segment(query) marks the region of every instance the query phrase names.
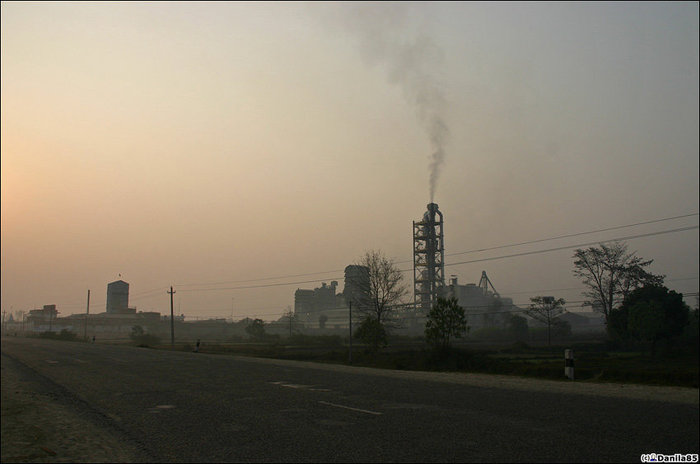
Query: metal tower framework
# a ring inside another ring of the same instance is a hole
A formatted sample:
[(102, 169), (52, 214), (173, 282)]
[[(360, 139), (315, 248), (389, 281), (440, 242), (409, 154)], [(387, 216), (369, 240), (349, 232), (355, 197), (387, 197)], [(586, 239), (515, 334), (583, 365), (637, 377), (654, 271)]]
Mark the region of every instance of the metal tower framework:
[(413, 221), (414, 281), (414, 303), (417, 309), (428, 312), (436, 302), (441, 290), (445, 285), (444, 262), (444, 241), (443, 216), (436, 203), (430, 203), (421, 221)]
[(493, 296), (497, 298), (501, 298), (499, 294), (488, 277), (486, 271), (482, 271), (482, 275), (478, 287), (482, 289), (484, 296), (487, 296), (489, 293), (489, 287), (491, 288)]

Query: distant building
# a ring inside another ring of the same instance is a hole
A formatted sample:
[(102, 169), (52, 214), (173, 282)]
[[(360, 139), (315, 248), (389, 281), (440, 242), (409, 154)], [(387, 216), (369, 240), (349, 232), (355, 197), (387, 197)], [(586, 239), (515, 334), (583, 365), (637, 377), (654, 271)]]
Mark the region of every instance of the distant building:
[(513, 304), (512, 298), (501, 297), (493, 288), (489, 289), (488, 282), (484, 272), (482, 274), (482, 281), (479, 285), (472, 283), (464, 285), (458, 284), (457, 276), (452, 276), (450, 285), (445, 286), (442, 293), (444, 297), (456, 297), (459, 305), (464, 308), (469, 325), (473, 328), (490, 327), (503, 327), (512, 315), (520, 309)]
[(107, 291), (106, 310), (107, 314), (133, 314), (137, 311), (133, 308), (129, 308), (128, 304), (129, 300), (129, 284), (123, 280), (119, 280), (108, 284)]
[(316, 310), (315, 297), (314, 290), (304, 289), (297, 289), (295, 293), (295, 300), (294, 311), (297, 315), (315, 312)]
[(313, 290), (303, 289), (297, 289), (295, 293), (295, 302), (294, 311), (296, 315), (300, 315), (307, 316), (314, 319), (317, 314), (324, 311), (336, 309), (344, 306), (344, 300), (341, 294), (336, 294), (337, 285), (337, 281), (333, 281), (329, 284), (323, 282), (321, 287)]
[(358, 309), (363, 304), (367, 304), (369, 292), (369, 270), (366, 266), (350, 265), (345, 268), (345, 276), (344, 289), (342, 293), (337, 293), (338, 281), (331, 281), (329, 285), (325, 282), (319, 287), (312, 290), (308, 289), (296, 289), (295, 296), (294, 312), (299, 321), (307, 325), (314, 325), (320, 322), (321, 315), (328, 321), (328, 326), (338, 327), (348, 324), (348, 303), (352, 301), (353, 309)]
[(55, 304), (51, 305), (44, 305), (42, 309), (38, 309), (30, 310), (26, 320), (33, 322), (41, 322), (53, 320), (57, 319), (58, 312)]
[(51, 305), (44, 305), (42, 309), (38, 309), (30, 310), (26, 319), (28, 324), (38, 332), (51, 331), (56, 330), (56, 324), (58, 320), (58, 313), (55, 303)]
[(356, 308), (364, 304), (367, 304), (369, 298), (370, 288), (369, 268), (367, 266), (357, 265), (348, 265), (344, 271), (344, 286), (343, 295), (346, 302), (352, 302)]

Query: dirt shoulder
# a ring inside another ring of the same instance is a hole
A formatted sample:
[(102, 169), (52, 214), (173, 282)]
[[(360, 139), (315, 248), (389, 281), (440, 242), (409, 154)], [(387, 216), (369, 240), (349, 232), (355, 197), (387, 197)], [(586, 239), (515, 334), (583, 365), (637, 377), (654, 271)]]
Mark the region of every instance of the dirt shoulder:
[(343, 372), (360, 371), (368, 374), (399, 378), (410, 378), (428, 381), (454, 383), (485, 388), (496, 388), (538, 392), (542, 391), (559, 393), (609, 397), (627, 399), (681, 403), (696, 406), (700, 405), (700, 396), (698, 388), (611, 383), (601, 383), (586, 381), (559, 381), (513, 376), (473, 373), (453, 372), (432, 372), (377, 369), (373, 368), (301, 361), (280, 360), (269, 358), (256, 358), (241, 356), (235, 356), (240, 360), (281, 365), (295, 364), (309, 368)]
[(89, 411), (59, 388), (24, 365), (3, 354), (1, 364), (1, 459), (2, 463), (21, 462), (136, 462), (142, 461), (138, 452), (101, 421), (98, 414)]

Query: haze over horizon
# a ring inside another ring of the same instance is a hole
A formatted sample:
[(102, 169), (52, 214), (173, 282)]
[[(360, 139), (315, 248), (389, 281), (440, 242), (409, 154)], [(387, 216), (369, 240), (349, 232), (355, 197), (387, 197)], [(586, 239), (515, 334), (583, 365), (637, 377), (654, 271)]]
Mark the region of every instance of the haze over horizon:
[[(62, 315), (85, 312), (87, 289), (91, 290), (90, 314), (104, 312), (107, 284), (120, 278), (130, 283), (130, 305), (141, 311), (170, 312), (169, 286), (175, 287), (175, 311), (190, 318), (279, 318), (294, 301), (294, 290), (337, 280), (342, 291), (343, 268), (372, 248), (399, 261), (412, 295), (412, 221), (421, 217), (432, 197), (445, 216), (446, 274), (476, 284), (484, 269), (499, 292), (522, 305), (542, 293), (567, 299), (569, 310), (580, 310), (582, 283), (572, 275), (575, 246), (626, 237), (630, 250), (653, 262), (650, 271), (665, 275), (669, 289), (698, 295), (699, 131), (698, 2), (542, 3), (396, 3), (2, 2), (1, 125), (1, 307), (7, 313), (55, 304)], [(504, 248), (474, 251), (632, 224), (637, 226)]]

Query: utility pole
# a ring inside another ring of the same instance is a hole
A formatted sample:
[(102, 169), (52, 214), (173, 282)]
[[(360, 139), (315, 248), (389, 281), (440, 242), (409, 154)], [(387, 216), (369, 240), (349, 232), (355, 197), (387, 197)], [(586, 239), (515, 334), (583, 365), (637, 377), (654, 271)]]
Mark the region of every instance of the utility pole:
[(352, 311), (352, 303), (350, 300), (349, 305), (349, 363), (352, 364)]
[(87, 304), (85, 321), (84, 330), (84, 337), (87, 341), (87, 327), (89, 314), (90, 298), (90, 291), (88, 288), (87, 299)]
[(170, 294), (170, 299), (171, 321), (171, 346), (174, 346), (174, 323), (173, 298), (173, 294), (176, 293), (173, 289), (172, 285), (169, 292), (165, 292)]

